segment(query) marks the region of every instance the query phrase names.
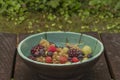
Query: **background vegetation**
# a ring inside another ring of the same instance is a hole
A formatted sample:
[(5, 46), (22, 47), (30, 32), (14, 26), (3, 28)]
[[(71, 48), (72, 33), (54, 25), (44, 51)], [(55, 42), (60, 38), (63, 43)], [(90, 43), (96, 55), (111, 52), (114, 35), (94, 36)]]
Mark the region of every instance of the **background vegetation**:
[(120, 0), (0, 0), (0, 31), (3, 32), (25, 33), (33, 33), (47, 31), (73, 31), (78, 32), (89, 31), (108, 32), (120, 32)]

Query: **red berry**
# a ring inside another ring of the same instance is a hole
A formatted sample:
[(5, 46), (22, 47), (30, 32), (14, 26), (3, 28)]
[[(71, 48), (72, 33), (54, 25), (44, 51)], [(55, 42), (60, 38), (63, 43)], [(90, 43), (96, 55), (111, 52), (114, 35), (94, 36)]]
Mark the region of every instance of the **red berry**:
[(48, 55), (45, 59), (45, 62), (48, 63), (52, 63), (52, 58), (49, 56)]
[(78, 62), (80, 60), (76, 57), (73, 57), (71, 61), (74, 62)]
[(54, 45), (50, 45), (48, 49), (49, 52), (55, 52), (56, 51), (56, 47)]
[(59, 59), (61, 64), (66, 63), (67, 62), (67, 58), (64, 56), (60, 56), (60, 58)]

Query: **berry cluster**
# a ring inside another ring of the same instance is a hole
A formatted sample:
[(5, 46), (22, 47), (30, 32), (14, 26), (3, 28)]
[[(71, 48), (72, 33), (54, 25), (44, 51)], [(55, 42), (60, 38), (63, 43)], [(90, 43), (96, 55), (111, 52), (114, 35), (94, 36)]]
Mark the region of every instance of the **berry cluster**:
[(31, 50), (31, 55), (29, 57), (30, 59), (41, 62), (45, 63), (58, 64), (69, 64), (77, 62), (80, 62), (86, 60), (91, 57), (92, 57), (91, 52), (92, 54), (92, 51), (90, 47), (88, 46), (84, 46), (82, 49), (77, 46), (79, 45), (72, 45), (68, 43), (67, 43), (65, 47), (58, 47), (53, 43), (46, 41), (48, 40), (42, 39), (38, 45), (34, 46)]

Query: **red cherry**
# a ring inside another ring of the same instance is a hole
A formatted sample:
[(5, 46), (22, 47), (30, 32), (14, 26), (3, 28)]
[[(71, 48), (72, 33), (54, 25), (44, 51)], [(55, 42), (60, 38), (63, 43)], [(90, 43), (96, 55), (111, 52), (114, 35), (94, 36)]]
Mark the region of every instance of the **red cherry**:
[(74, 62), (78, 62), (80, 60), (76, 57), (73, 57), (71, 61)]

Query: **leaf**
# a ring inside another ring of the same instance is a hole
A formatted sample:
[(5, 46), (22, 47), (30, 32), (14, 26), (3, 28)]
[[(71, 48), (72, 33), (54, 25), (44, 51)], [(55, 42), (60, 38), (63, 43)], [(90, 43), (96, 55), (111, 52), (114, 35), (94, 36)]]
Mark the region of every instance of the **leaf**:
[(89, 0), (89, 5), (93, 5), (91, 6), (96, 5), (102, 2), (99, 0), (91, 0), (90, 2)]
[(82, 13), (86, 16), (89, 16), (90, 15), (89, 11), (85, 10), (87, 11), (85, 11)]
[(51, 25), (52, 27), (56, 25), (56, 23), (52, 23)]
[(3, 11), (6, 11), (7, 5), (3, 4), (2, 4), (0, 8), (0, 14), (5, 12)]
[(57, 8), (55, 7), (59, 6), (59, 4), (60, 0), (52, 0), (47, 3), (47, 4), (53, 8)]
[(116, 10), (120, 9), (120, 0), (116, 5), (114, 9), (116, 12)]
[(40, 4), (39, 8), (40, 7), (42, 9), (44, 9), (45, 5), (44, 4)]
[(22, 6), (19, 4), (18, 3), (15, 7), (16, 10), (20, 10), (18, 9)]
[(48, 0), (43, 0), (44, 5), (47, 1)]
[(67, 20), (67, 21), (70, 25), (72, 22), (71, 20)]
[(20, 19), (18, 20), (22, 21), (26, 18), (23, 16), (18, 18)]

